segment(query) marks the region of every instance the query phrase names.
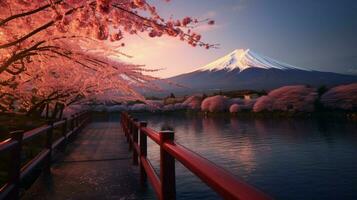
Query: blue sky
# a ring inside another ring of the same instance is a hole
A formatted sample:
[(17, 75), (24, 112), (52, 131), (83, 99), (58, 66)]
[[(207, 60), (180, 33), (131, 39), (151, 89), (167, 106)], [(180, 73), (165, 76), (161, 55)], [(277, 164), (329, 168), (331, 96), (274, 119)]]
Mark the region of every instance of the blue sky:
[(349, 74), (357, 74), (357, 1), (351, 0), (332, 1), (328, 0), (172, 0), (169, 4), (161, 0), (153, 0), (149, 2), (157, 5), (159, 12), (167, 17), (181, 18), (187, 16), (191, 16), (201, 19), (209, 17), (216, 21), (216, 25), (212, 27), (203, 26), (197, 29), (203, 36), (203, 40), (212, 43), (219, 43), (221, 47), (217, 50), (209, 50), (194, 48), (174, 39), (160, 39), (150, 40), (143, 36), (128, 37), (127, 47), (123, 50), (135, 57), (129, 61), (141, 64), (145, 64), (151, 68), (165, 68), (157, 76), (166, 77), (181, 73), (192, 71), (238, 48), (248, 48), (263, 55), (294, 65), (322, 71), (331, 71)]

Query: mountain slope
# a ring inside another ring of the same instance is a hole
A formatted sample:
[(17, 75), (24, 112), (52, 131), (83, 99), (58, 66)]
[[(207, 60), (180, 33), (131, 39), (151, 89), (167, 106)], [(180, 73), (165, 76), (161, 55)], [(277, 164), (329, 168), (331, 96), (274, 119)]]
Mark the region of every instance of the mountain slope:
[[(179, 94), (189, 94), (199, 92), (212, 92), (222, 90), (239, 90), (243, 89), (262, 90), (268, 90), (287, 85), (302, 84), (308, 84), (316, 87), (323, 85), (329, 86), (357, 82), (357, 76), (349, 75), (344, 75), (335, 73), (315, 71), (297, 67), (277, 61), (273, 59), (260, 55), (249, 50), (238, 49), (227, 55), (195, 71), (189, 73), (183, 74), (155, 82), (164, 90), (163, 93), (173, 92)], [(184, 86), (179, 88), (177, 85)]]
[(247, 49), (248, 50), (241, 49), (237, 49), (231, 53), (199, 69), (201, 71), (208, 71), (206, 70), (213, 71), (224, 70), (229, 71), (236, 70), (243, 71), (250, 68), (273, 69), (277, 69), (284, 70), (293, 69), (308, 70), (306, 69), (300, 68), (284, 63), (275, 60), (258, 54)]

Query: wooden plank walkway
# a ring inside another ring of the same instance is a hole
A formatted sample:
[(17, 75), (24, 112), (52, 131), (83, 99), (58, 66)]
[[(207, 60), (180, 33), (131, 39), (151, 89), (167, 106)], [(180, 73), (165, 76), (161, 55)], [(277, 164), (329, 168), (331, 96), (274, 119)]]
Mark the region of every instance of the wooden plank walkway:
[(140, 187), (139, 174), (139, 168), (132, 165), (131, 153), (128, 150), (128, 146), (120, 127), (119, 120), (109, 122), (96, 122), (89, 124), (67, 148), (66, 152), (52, 167), (51, 176), (41, 175), (25, 194), (23, 199), (34, 199), (38, 200), (45, 199), (57, 200), (64, 199), (74, 199), (78, 200), (83, 199), (152, 199), (153, 197), (149, 190), (144, 190)]

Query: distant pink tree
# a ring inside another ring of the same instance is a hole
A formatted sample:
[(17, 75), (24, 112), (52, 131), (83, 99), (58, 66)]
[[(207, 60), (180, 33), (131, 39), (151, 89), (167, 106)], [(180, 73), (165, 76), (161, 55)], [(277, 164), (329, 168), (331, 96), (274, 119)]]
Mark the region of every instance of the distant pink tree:
[(231, 109), (231, 106), (236, 105), (235, 107), (239, 106), (239, 111), (246, 110), (252, 110), (254, 105), (256, 101), (256, 99), (244, 99), (238, 98), (234, 98), (229, 100), (229, 105)]
[(201, 108), (202, 98), (201, 96), (196, 96), (194, 95), (189, 97), (181, 104), (187, 108), (191, 110), (199, 110)]
[(227, 110), (228, 104), (228, 98), (220, 95), (216, 95), (216, 96), (205, 98), (207, 99), (204, 99), (201, 105), (201, 109), (202, 111), (211, 112), (221, 112)]
[(255, 104), (253, 108), (253, 112), (259, 112), (264, 110), (271, 111), (277, 110), (278, 111), (304, 111), (309, 112), (314, 111), (314, 103), (317, 98), (317, 93), (315, 88), (307, 87), (303, 85), (297, 85), (293, 86), (286, 86), (273, 90), (266, 96), (260, 97)]
[(272, 111), (273, 109), (273, 100), (274, 102), (273, 98), (272, 98), (268, 96), (261, 96), (263, 97), (259, 97), (257, 101), (254, 105), (253, 110), (255, 112), (268, 111)]
[(325, 107), (335, 109), (352, 110), (356, 110), (357, 108), (357, 83), (352, 83), (354, 84), (343, 85), (335, 87), (329, 90), (324, 94), (322, 95), (321, 100), (322, 103)]
[(231, 113), (236, 113), (240, 111), (241, 109), (239, 105), (238, 104), (234, 104), (230, 106), (229, 111)]

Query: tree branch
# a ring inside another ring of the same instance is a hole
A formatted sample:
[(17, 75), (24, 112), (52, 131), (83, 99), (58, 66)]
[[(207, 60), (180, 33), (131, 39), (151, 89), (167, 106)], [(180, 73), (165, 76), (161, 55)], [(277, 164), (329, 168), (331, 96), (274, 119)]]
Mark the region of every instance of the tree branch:
[(51, 21), (43, 25), (32, 31), (26, 35), (12, 42), (6, 44), (0, 45), (0, 49), (7, 48), (17, 44), (24, 41), (29, 38), (38, 33), (46, 29), (54, 24), (54, 21)]
[[(33, 10), (26, 12), (14, 15), (11, 16), (1, 21), (0, 22), (0, 26), (2, 26), (8, 22), (15, 19), (22, 17), (23, 17), (34, 14), (38, 12), (42, 11), (50, 7), (51, 5), (52, 4), (47, 4), (43, 6)], [(62, 2), (64, 0), (59, 0), (53, 3), (54, 4), (58, 4)]]

